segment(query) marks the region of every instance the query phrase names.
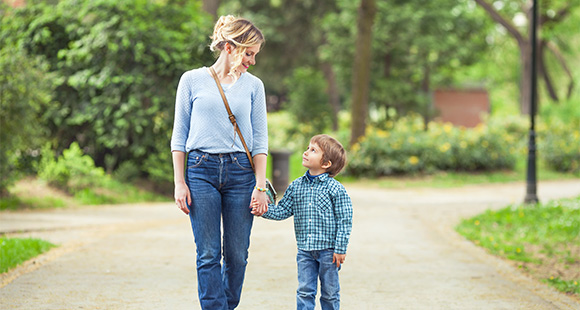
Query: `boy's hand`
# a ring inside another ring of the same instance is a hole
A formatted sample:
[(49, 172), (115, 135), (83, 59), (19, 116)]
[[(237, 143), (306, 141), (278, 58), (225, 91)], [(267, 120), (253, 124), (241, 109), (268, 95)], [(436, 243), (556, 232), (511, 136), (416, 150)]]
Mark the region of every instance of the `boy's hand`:
[(251, 204), (251, 214), (258, 216), (262, 215), (264, 213), (260, 213), (259, 210), (260, 205), (258, 201), (254, 198), (253, 197)]
[(333, 262), (334, 264), (335, 262), (338, 269), (345, 260), (346, 254), (340, 254), (334, 253), (333, 256)]

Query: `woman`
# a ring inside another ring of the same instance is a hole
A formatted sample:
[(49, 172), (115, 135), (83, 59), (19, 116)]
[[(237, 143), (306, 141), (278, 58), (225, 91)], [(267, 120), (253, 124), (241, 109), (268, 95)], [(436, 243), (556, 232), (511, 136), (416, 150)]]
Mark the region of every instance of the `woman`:
[[(215, 26), (210, 49), (220, 55), (210, 68), (202, 67), (185, 72), (181, 78), (177, 90), (174, 125), (171, 143), (173, 161), (176, 203), (178, 208), (190, 217), (197, 253), (198, 294), (202, 309), (234, 309), (239, 303), (247, 262), (250, 233), (253, 221), (250, 205), (253, 198), (260, 202), (260, 214), (267, 211), (267, 195), (263, 190), (266, 186), (267, 127), (265, 93), (262, 81), (246, 71), (253, 64), (264, 40), (261, 31), (248, 20), (231, 16), (221, 16)], [(211, 68), (215, 70), (244, 139), (252, 155), (255, 166), (254, 172), (241, 141), (229, 119), (217, 85), (210, 72)], [(223, 221), (223, 249), (222, 244), (221, 221)]]

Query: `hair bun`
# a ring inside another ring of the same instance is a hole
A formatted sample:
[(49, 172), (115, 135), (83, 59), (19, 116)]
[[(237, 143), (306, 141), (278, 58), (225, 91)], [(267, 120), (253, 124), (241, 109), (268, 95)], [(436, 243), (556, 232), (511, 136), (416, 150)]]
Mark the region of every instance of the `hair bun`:
[(228, 26), (229, 25), (237, 19), (232, 15), (227, 15), (225, 16), (221, 16), (218, 20), (215, 25), (213, 34), (211, 37), (212, 41), (219, 42), (229, 40), (224, 36), (223, 31), (224, 27)]

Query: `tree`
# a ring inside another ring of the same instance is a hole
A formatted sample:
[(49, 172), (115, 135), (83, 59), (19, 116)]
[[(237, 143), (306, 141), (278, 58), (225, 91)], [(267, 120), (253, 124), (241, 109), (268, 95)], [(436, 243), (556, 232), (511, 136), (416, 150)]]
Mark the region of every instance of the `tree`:
[[(477, 62), (486, 51), (485, 31), (488, 25), (467, 1), (446, 1), (402, 0), (400, 1), (377, 2), (377, 11), (373, 30), (369, 109), (384, 113), (372, 120), (380, 127), (391, 114), (390, 110), (396, 111), (395, 115), (403, 115), (410, 112), (419, 112), (426, 118), (431, 117), (430, 104), (430, 93), (434, 88), (453, 85), (453, 77), (459, 69)], [(338, 1), (339, 11), (335, 13), (329, 13), (321, 24), (328, 37), (327, 43), (322, 48), (323, 59), (332, 63), (341, 90), (348, 95), (358, 90), (351, 84), (353, 79), (352, 62), (357, 55), (356, 30), (357, 6), (351, 1)]]
[(350, 144), (352, 145), (357, 142), (359, 138), (365, 135), (367, 115), (368, 115), (368, 106), (370, 77), (372, 34), (372, 29), (377, 8), (375, 0), (362, 0), (358, 10), (357, 27), (356, 52), (354, 60), (352, 84), (352, 106), (351, 111), (352, 123)]
[(250, 19), (265, 33), (266, 41), (264, 48), (258, 57), (258, 65), (252, 69), (258, 76), (263, 77), (268, 96), (276, 96), (282, 101), (291, 90), (292, 85), (288, 85), (283, 82), (286, 78), (292, 75), (294, 70), (299, 67), (310, 67), (322, 72), (327, 80), (329, 104), (327, 108), (333, 112), (333, 129), (338, 127), (337, 115), (340, 104), (334, 70), (328, 61), (319, 55), (319, 48), (326, 40), (326, 32), (319, 26), (324, 15), (337, 9), (335, 0), (285, 0), (249, 0), (244, 2), (242, 6), (240, 1), (223, 1), (220, 10), (226, 12), (235, 12)]
[(56, 80), (55, 102), (41, 114), (51, 134), (58, 143), (59, 152), (75, 141), (80, 144), (84, 152), (94, 158), (97, 165), (106, 167), (110, 171), (125, 161), (133, 161), (145, 172), (153, 168), (152, 164), (167, 166), (167, 179), (171, 178), (171, 168), (157, 159), (153, 164), (148, 158), (170, 158), (168, 143), (172, 127), (175, 92), (178, 80), (184, 71), (207, 64), (212, 57), (207, 48), (208, 40), (207, 34), (211, 32), (211, 19), (201, 11), (197, 2), (182, 4), (166, 4), (146, 0), (117, 2), (112, 0), (78, 1), (62, 0), (55, 6), (31, 5), (16, 11), (10, 22), (14, 31), (5, 35), (17, 38), (27, 53), (44, 57), (50, 65), (50, 70), (63, 78)]
[(41, 59), (32, 57), (20, 52), (17, 48), (3, 38), (0, 45), (0, 96), (0, 142), (1, 146), (0, 151), (0, 197), (8, 195), (8, 188), (18, 176), (17, 164), (19, 156), (39, 147), (46, 138), (45, 129), (36, 118), (37, 113), (48, 106), (51, 101), (51, 94), (52, 88), (51, 79), (53, 75), (47, 73), (47, 65)]
[[(516, 40), (520, 51), (520, 111), (525, 114), (530, 114), (531, 94), (531, 69), (532, 65), (531, 52), (532, 47), (529, 38), (532, 26), (531, 19), (531, 15), (532, 1), (497, 1), (493, 5), (484, 0), (475, 0), (491, 17), (493, 20), (505, 28), (508, 33)], [(565, 59), (562, 55), (555, 40), (548, 38), (540, 38), (538, 46), (538, 72), (545, 83), (547, 91), (553, 100), (558, 101), (558, 97), (547, 67), (545, 59), (545, 55), (547, 51), (552, 52), (558, 59), (560, 64), (570, 79), (567, 92), (567, 98), (571, 95), (574, 82), (572, 75)], [(580, 4), (580, 1), (547, 1), (546, 7), (538, 9), (539, 15), (538, 33), (544, 27), (548, 28), (563, 21), (570, 13), (575, 8)], [(510, 18), (505, 17), (506, 13), (515, 16), (525, 17), (525, 31), (520, 27), (514, 24), (515, 17)]]

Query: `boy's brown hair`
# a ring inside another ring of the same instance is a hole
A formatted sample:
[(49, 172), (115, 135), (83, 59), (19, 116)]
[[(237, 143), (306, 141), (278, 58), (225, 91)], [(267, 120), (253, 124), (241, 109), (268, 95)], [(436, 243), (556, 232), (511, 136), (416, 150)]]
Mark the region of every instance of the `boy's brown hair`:
[(335, 139), (325, 134), (320, 134), (322, 135), (317, 135), (311, 138), (310, 142), (318, 145), (323, 152), (322, 159), (322, 164), (328, 163), (330, 160), (331, 165), (326, 171), (330, 177), (336, 176), (344, 167), (346, 163), (346, 152), (341, 143)]

